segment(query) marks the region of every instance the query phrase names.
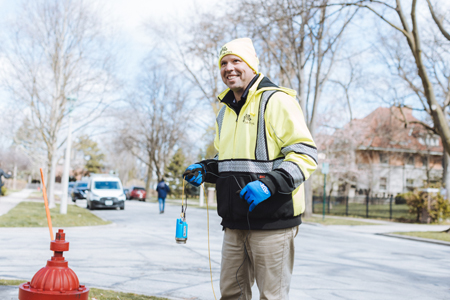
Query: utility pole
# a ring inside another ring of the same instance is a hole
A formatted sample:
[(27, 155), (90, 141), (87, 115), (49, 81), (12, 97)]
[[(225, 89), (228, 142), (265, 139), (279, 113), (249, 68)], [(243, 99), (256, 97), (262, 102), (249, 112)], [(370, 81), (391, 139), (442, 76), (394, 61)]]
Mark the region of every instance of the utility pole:
[(62, 179), (62, 196), (60, 206), (60, 214), (67, 214), (68, 196), (69, 170), (70, 172), (70, 160), (71, 148), (72, 120), (71, 111), (72, 113), (74, 102), (78, 99), (75, 97), (67, 97), (69, 104), (69, 108), (68, 117), (69, 117), (68, 132), (65, 159), (64, 169)]
[(329, 171), (329, 163), (324, 163), (326, 162), (322, 163), (322, 172), (324, 176), (324, 182), (323, 199), (323, 221), (325, 218), (325, 214), (326, 196), (326, 178)]

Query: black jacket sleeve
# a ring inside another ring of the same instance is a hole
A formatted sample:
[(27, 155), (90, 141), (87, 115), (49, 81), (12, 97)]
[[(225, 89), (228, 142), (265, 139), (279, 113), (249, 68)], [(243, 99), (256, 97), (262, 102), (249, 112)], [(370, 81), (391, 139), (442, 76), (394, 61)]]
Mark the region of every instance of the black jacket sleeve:
[(215, 184), (218, 177), (219, 177), (218, 164), (218, 160), (216, 159), (207, 159), (209, 160), (204, 160), (200, 162), (200, 163), (206, 171), (205, 182), (212, 183), (214, 183)]
[(291, 175), (281, 169), (276, 169), (266, 174), (266, 178), (258, 179), (265, 184), (270, 190), (272, 195), (276, 193), (287, 194), (291, 193), (297, 188)]

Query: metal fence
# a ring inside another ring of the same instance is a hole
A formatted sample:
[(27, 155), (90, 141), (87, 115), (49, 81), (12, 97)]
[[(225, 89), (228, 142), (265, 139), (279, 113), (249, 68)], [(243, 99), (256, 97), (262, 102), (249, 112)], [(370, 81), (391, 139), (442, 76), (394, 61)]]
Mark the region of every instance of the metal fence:
[[(325, 214), (335, 215), (354, 216), (369, 218), (383, 218), (408, 222), (412, 222), (416, 220), (416, 216), (410, 213), (407, 205), (403, 203), (395, 203), (394, 197), (382, 198), (365, 196), (355, 197), (343, 197), (327, 196), (325, 200)], [(313, 196), (313, 213), (319, 214), (323, 214), (323, 196)]]

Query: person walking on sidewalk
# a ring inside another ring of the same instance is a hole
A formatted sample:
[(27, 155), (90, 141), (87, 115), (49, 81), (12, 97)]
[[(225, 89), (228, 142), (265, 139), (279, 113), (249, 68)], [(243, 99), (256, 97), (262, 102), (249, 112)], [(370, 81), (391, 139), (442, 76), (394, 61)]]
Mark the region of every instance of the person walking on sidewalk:
[(156, 190), (158, 193), (158, 198), (159, 204), (160, 214), (164, 213), (165, 203), (165, 198), (166, 198), (168, 193), (170, 193), (170, 189), (168, 185), (164, 182), (164, 177), (158, 184)]
[(294, 261), (294, 238), (297, 234), (305, 204), (303, 183), (308, 179), (317, 167), (317, 148), (306, 125), (303, 113), (296, 99), (296, 92), (290, 89), (279, 87), (258, 71), (259, 61), (252, 42), (248, 37), (231, 41), (222, 47), (219, 56), (218, 63), (222, 80), (228, 88), (217, 97), (224, 105), (216, 117), (216, 133), (214, 145), (219, 154), (213, 159), (204, 160), (189, 166), (183, 175), (184, 179), (196, 187), (204, 182), (215, 183), (217, 190), (217, 210), (222, 219), (222, 225), (224, 229), (220, 282), (221, 300), (248, 300), (252, 298), (251, 288), (256, 280), (261, 299), (288, 299), (290, 284)]
[(5, 195), (3, 193), (2, 187), (3, 189), (4, 183), (2, 181), (2, 176), (6, 179), (8, 179), (12, 177), (11, 172), (5, 173), (1, 168), (0, 170), (0, 196), (1, 196)]

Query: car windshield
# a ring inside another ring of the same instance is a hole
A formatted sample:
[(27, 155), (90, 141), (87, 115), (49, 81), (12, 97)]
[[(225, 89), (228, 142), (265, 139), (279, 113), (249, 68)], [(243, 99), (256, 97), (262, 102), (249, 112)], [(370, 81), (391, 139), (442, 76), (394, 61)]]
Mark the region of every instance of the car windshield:
[(87, 188), (88, 184), (89, 183), (79, 183), (78, 182), (77, 187), (82, 188)]
[(141, 187), (134, 187), (133, 190), (144, 190), (145, 192), (145, 189)]
[(98, 181), (96, 182), (95, 183), (95, 189), (120, 189), (120, 187), (119, 182), (115, 181)]

